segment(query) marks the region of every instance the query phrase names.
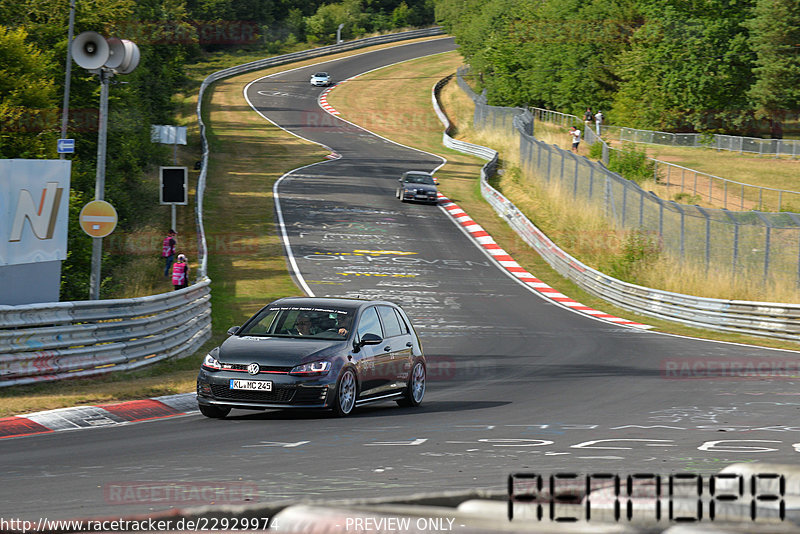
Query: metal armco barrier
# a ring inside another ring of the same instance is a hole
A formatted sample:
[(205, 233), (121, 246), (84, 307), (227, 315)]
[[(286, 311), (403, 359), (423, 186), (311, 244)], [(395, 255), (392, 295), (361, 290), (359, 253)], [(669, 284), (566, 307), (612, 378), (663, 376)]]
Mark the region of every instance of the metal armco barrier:
[(440, 27), (369, 38), (270, 58), (215, 72), (204, 80), (199, 91), (197, 110), (203, 146), (202, 167), (197, 189), (195, 216), (198, 232), (199, 281), (188, 288), (164, 294), (128, 299), (47, 303), (18, 306), (0, 306), (0, 387), (71, 378), (94, 376), (122, 370), (130, 370), (162, 360), (182, 357), (195, 353), (211, 335), (210, 281), (207, 276), (207, 243), (203, 223), (203, 199), (207, 177), (209, 150), (201, 114), (205, 90), (214, 82), (232, 76), (273, 66), (374, 45), (443, 34)]
[[(437, 114), (444, 125), (443, 143), (446, 147), (479, 157), (488, 161), (481, 170), (481, 191), (483, 196), (500, 216), (561, 275), (573, 281), (583, 289), (613, 304), (646, 316), (673, 321), (700, 328), (791, 340), (800, 342), (800, 304), (741, 301), (698, 297), (639, 286), (610, 277), (584, 264), (558, 247), (503, 195), (488, 184), (488, 179), (494, 172), (498, 156), (497, 152), (489, 148), (453, 139), (447, 134), (451, 124), (438, 105), (438, 92), (451, 76), (434, 85), (432, 101)], [(514, 129), (521, 137), (528, 136), (533, 118), (528, 110), (519, 109), (513, 120)], [(478, 95), (468, 92), (474, 101)]]
[[(221, 70), (214, 73), (205, 78), (200, 87), (196, 112), (202, 141), (202, 169), (198, 179), (197, 196), (198, 227), (202, 230), (202, 213), (203, 197), (206, 185), (209, 150), (206, 135), (206, 128), (202, 118), (202, 108), (205, 91), (214, 82), (230, 77), (283, 64), (305, 60), (332, 54), (381, 44), (432, 36), (443, 35), (443, 30), (439, 27), (430, 28), (367, 38), (344, 43), (297, 52), (256, 61)], [(201, 237), (198, 250), (200, 265), (198, 272), (200, 276), (205, 276), (207, 272), (207, 245), (203, 232)]]
[(211, 336), (210, 282), (207, 278), (189, 287), (173, 292), (139, 298), (38, 304), (0, 307), (0, 386), (17, 385), (68, 378), (93, 376), (121, 370), (130, 370), (162, 360), (193, 354)]

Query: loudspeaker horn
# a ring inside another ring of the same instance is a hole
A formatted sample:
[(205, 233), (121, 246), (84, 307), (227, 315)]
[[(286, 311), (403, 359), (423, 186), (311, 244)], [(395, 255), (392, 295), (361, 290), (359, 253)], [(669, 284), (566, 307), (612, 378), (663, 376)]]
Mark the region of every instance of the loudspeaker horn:
[(131, 72), (138, 66), (140, 55), (139, 50), (136, 44), (129, 40), (115, 38), (113, 37), (106, 40), (109, 46), (109, 58), (105, 61), (104, 66), (114, 70), (119, 74), (127, 74)]
[(73, 41), (71, 45), (71, 53), (76, 63), (80, 66), (88, 70), (97, 69), (103, 66), (109, 57), (110, 51), (109, 46), (105, 38), (98, 33), (89, 31), (79, 34)]

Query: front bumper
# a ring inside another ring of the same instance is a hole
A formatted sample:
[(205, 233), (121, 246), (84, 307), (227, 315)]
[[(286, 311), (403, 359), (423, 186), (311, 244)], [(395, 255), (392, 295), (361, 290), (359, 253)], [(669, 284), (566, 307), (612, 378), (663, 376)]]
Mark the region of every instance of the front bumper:
[(407, 190), (403, 190), (402, 195), (403, 200), (429, 203), (436, 204), (438, 203), (438, 198), (437, 193), (431, 193), (427, 191)]
[(231, 379), (255, 379), (241, 373), (232, 373), (223, 371), (211, 372), (201, 369), (197, 379), (197, 400), (199, 404), (225, 406), (248, 409), (287, 408), (329, 408), (329, 399), (334, 398), (335, 380), (329, 376), (313, 378), (297, 377), (284, 374), (276, 374), (265, 378), (259, 377), (258, 380), (268, 380), (272, 382), (272, 391), (262, 391), (229, 389)]

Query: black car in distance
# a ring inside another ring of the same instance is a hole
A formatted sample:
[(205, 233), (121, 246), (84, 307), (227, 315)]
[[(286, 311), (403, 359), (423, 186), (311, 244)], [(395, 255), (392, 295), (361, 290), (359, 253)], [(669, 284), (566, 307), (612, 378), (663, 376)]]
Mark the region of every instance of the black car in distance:
[(434, 204), (438, 204), (438, 194), (437, 183), (432, 174), (419, 171), (409, 171), (402, 174), (399, 179), (400, 185), (397, 190), (396, 197), (402, 201), (413, 201), (424, 202)]
[(330, 409), (338, 416), (347, 416), (359, 405), (392, 399), (402, 406), (418, 406), (424, 397), (426, 381), (426, 361), (417, 335), (407, 315), (399, 306), (387, 301), (333, 298), (291, 297), (277, 300), (264, 307), (240, 327), (233, 327), (228, 331), (230, 337), (206, 355), (197, 379), (197, 402), (202, 415), (213, 418), (224, 418), (232, 409), (309, 408)]

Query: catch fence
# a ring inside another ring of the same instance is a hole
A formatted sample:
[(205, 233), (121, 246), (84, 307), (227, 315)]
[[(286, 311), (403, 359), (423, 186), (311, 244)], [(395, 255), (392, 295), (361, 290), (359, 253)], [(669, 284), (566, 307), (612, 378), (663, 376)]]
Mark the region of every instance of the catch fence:
[[(647, 158), (654, 163), (654, 180), (689, 203), (705, 202), (726, 209), (780, 212), (787, 211), (800, 212), (800, 192), (744, 183), (653, 158)], [(645, 143), (684, 147), (713, 148), (721, 150), (734, 150), (730, 147), (744, 147), (748, 149), (735, 151), (763, 154), (800, 155), (800, 147), (796, 141), (770, 140), (719, 135), (707, 136), (700, 134), (677, 134), (601, 125), (602, 138), (596, 134), (596, 125), (592, 122), (590, 127), (585, 129), (584, 137), (588, 146), (600, 141), (603, 145), (603, 162), (608, 165), (610, 152), (615, 148), (608, 147), (607, 141), (618, 141), (622, 146), (626, 143)], [(535, 120), (562, 126), (584, 124), (577, 116), (539, 108), (529, 108)], [(778, 152), (767, 152), (766, 146), (771, 146)]]
[[(766, 282), (772, 279), (790, 280), (800, 287), (800, 215), (789, 212), (776, 213), (705, 208), (664, 199), (611, 171), (606, 166), (536, 139), (531, 135), (535, 115), (523, 109), (488, 106), (485, 96), (475, 94), (463, 78), (464, 70), (460, 70), (457, 76), (458, 85), (472, 97), (476, 107), (474, 123), (477, 130), (492, 128), (510, 132), (518, 136), (522, 171), (526, 179), (540, 183), (557, 184), (577, 201), (582, 201), (600, 209), (622, 229), (656, 239), (660, 250), (673, 257), (705, 268), (706, 272), (724, 270), (739, 278)], [(547, 115), (536, 114), (553, 122), (571, 124), (579, 118), (549, 111)], [(586, 141), (597, 141), (590, 130)]]

